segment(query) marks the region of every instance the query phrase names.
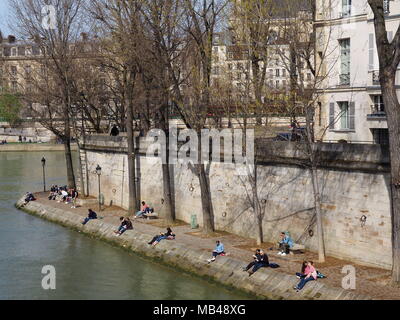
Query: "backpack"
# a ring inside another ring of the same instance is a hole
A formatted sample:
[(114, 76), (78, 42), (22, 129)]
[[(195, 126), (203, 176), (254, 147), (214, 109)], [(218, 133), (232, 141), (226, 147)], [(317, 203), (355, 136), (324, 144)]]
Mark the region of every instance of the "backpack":
[(280, 266), (278, 264), (274, 263), (270, 263), (269, 266), (271, 268), (279, 268)]

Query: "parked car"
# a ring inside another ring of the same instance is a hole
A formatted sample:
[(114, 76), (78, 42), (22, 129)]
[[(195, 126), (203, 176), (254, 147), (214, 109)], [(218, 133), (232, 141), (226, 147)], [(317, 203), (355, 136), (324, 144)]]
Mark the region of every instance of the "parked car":
[(278, 133), (276, 137), (272, 140), (277, 141), (304, 141), (306, 136), (306, 128), (298, 128), (297, 127), (296, 132), (292, 132)]

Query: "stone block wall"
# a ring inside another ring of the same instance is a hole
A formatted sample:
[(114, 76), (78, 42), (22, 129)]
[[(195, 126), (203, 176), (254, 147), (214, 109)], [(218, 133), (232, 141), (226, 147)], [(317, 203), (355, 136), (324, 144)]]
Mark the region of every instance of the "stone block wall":
[[(387, 150), (378, 146), (354, 145), (320, 144), (320, 154), (319, 183), (322, 194), (322, 205), (325, 244), (328, 255), (366, 265), (391, 269), (391, 230), (390, 207), (388, 183), (389, 179), (389, 163)], [(264, 210), (263, 229), (265, 240), (273, 242), (277, 240), (281, 231), (289, 231), (296, 242), (303, 244), (310, 250), (317, 251), (317, 244), (312, 187), (310, 174), (302, 144), (257, 141), (256, 148), (258, 197)], [(253, 194), (247, 177), (239, 174), (236, 164), (214, 163), (209, 166), (209, 176), (215, 225), (217, 229), (247, 237), (256, 238), (256, 220), (251, 206)], [(89, 193), (94, 196), (98, 196), (98, 182), (95, 168), (99, 163), (102, 168), (101, 189), (107, 205), (112, 204), (128, 208), (128, 181), (126, 147), (126, 137), (114, 137), (94, 136), (87, 138), (83, 148), (87, 155), (87, 162), (89, 181)], [(192, 214), (197, 215), (197, 221), (202, 225), (202, 214), (199, 182), (191, 167), (183, 164), (172, 166), (176, 218), (189, 223)], [(140, 198), (155, 208), (157, 212), (162, 212), (163, 205), (162, 175), (160, 158), (146, 156), (147, 141), (141, 141), (136, 164)], [(363, 216), (367, 217), (364, 223), (360, 220)]]

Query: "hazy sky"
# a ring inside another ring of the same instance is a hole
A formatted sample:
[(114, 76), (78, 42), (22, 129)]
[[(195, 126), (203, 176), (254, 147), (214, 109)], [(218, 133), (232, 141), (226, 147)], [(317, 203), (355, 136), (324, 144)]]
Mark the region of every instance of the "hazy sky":
[(0, 30), (3, 32), (3, 36), (7, 37), (6, 36), (10, 33), (10, 31), (7, 24), (8, 6), (8, 0), (0, 0)]

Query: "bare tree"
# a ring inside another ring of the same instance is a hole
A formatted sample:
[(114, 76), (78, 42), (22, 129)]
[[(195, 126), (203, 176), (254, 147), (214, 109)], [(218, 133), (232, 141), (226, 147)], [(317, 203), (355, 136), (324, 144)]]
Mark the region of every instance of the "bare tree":
[(114, 72), (115, 77), (113, 80), (117, 83), (119, 91), (121, 95), (119, 102), (123, 107), (126, 112), (126, 123), (128, 150), (129, 194), (129, 212), (132, 213), (138, 209), (139, 205), (137, 196), (136, 173), (136, 161), (135, 140), (133, 127), (134, 113), (135, 112), (134, 101), (135, 89), (141, 69), (138, 58), (143, 52), (143, 39), (142, 22), (140, 19), (140, 9), (143, 2), (139, 0), (135, 1), (123, 0), (124, 1), (115, 0), (109, 1), (103, 0), (94, 0), (88, 7), (89, 11), (95, 19), (99, 22), (99, 26), (103, 32), (103, 36), (106, 40), (103, 46), (104, 50), (108, 52), (106, 65)]
[[(16, 24), (14, 25), (24, 39), (32, 39), (35, 43), (34, 47), (39, 48), (41, 53), (40, 61), (47, 74), (47, 79), (51, 79), (58, 86), (54, 87), (57, 99), (53, 99), (55, 95), (48, 91), (46, 95), (46, 102), (53, 104), (53, 107), (42, 103), (42, 108), (47, 108), (47, 117), (37, 119), (40, 123), (61, 138), (65, 146), (65, 151), (67, 170), (68, 183), (69, 187), (76, 188), (75, 176), (73, 168), (71, 148), (71, 110), (73, 103), (73, 77), (72, 73), (73, 69), (73, 58), (70, 54), (70, 44), (75, 42), (79, 36), (82, 25), (82, 7), (84, 0), (68, 0), (48, 1), (40, 0), (24, 1), (10, 0), (10, 5)], [(49, 5), (54, 6), (55, 12), (54, 25), (44, 23), (42, 17), (42, 9)], [(55, 125), (54, 115), (62, 116), (56, 122), (62, 121), (63, 125), (62, 127)], [(54, 102), (59, 103), (59, 113), (55, 109)], [(53, 86), (49, 82), (48, 87)]]
[(179, 79), (175, 79), (174, 87), (175, 91), (174, 98), (175, 105), (178, 111), (187, 127), (196, 131), (199, 143), (198, 154), (198, 160), (195, 166), (195, 171), (200, 183), (202, 208), (203, 214), (203, 233), (208, 234), (214, 231), (214, 226), (210, 188), (207, 171), (201, 157), (203, 148), (201, 142), (201, 130), (205, 127), (211, 99), (210, 97), (213, 37), (223, 17), (224, 10), (228, 1), (218, 0), (183, 0), (182, 5), (184, 9), (184, 20), (181, 26), (185, 33), (185, 38), (188, 39), (190, 48), (190, 55), (187, 55), (185, 61), (186, 68), (184, 77), (183, 90)]
[(398, 27), (395, 35), (391, 43), (388, 39), (388, 35), (385, 22), (384, 0), (368, 0), (368, 3), (372, 10), (374, 15), (374, 19), (375, 35), (379, 60), (379, 76), (383, 99), (387, 115), (387, 119), (389, 134), (390, 156), (391, 164), (391, 184), (390, 182), (391, 199), (392, 238), (392, 281), (398, 285), (400, 282), (400, 105), (396, 88), (396, 71), (400, 62), (400, 24)]

